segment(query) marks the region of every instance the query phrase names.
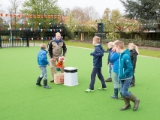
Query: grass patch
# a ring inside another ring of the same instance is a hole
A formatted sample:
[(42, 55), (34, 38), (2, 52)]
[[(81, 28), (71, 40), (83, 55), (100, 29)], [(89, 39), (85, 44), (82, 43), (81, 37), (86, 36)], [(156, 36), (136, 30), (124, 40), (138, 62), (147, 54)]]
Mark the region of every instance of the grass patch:
[[(0, 68), (1, 79), (0, 82), (1, 87), (0, 93), (1, 97), (0, 101), (1, 105), (0, 114), (0, 119), (3, 120), (119, 120), (149, 120), (153, 119), (155, 120), (159, 120), (159, 111), (160, 103), (159, 105), (160, 98), (156, 96), (160, 90), (159, 83), (160, 85), (159, 76), (160, 71), (159, 67), (160, 63), (159, 59), (148, 58), (140, 56), (138, 56), (138, 59), (136, 71), (136, 87), (130, 89), (130, 91), (138, 97), (141, 101), (139, 109), (135, 112), (131, 109), (124, 111), (120, 111), (119, 108), (123, 106), (124, 102), (121, 100), (114, 100), (109, 97), (113, 94), (113, 82), (107, 83), (108, 88), (107, 91), (99, 91), (97, 90), (101, 85), (98, 79), (96, 79), (95, 88), (95, 92), (91, 93), (87, 93), (83, 92), (89, 87), (90, 78), (92, 67), (92, 58), (89, 54), (94, 50), (72, 47), (68, 47), (68, 51), (66, 57), (65, 66), (72, 66), (78, 68), (78, 77), (79, 85), (74, 87), (68, 87), (61, 85), (56, 85), (53, 83), (48, 82), (48, 84), (53, 89), (47, 90), (42, 87), (35, 86), (36, 79), (40, 73), (36, 60), (39, 47), (20, 47), (18, 48), (6, 48), (0, 49), (0, 53), (1, 57), (0, 62), (1, 63)], [(103, 63), (102, 72), (105, 78), (109, 77), (106, 63), (107, 61), (107, 52), (103, 58)], [(52, 79), (50, 72), (50, 68), (48, 66), (48, 80)], [(133, 109), (133, 103), (131, 103), (132, 107)]]

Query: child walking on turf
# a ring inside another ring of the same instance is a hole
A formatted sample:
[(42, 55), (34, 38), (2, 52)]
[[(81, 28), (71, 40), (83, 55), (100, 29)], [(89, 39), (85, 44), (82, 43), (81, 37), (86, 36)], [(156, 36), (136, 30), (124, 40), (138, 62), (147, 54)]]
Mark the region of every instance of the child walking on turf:
[(113, 46), (113, 42), (109, 42), (108, 45), (108, 50), (107, 48), (108, 56), (108, 62), (107, 60), (108, 69), (109, 77), (104, 81), (107, 82), (112, 82), (112, 71), (113, 63), (111, 63), (110, 58), (112, 51)]
[(125, 102), (125, 106), (120, 109), (121, 110), (125, 110), (130, 108), (131, 107), (130, 103), (130, 99), (134, 104), (133, 110), (137, 110), (139, 106), (140, 100), (137, 99), (133, 94), (128, 91), (130, 84), (132, 80), (133, 74), (133, 67), (131, 61), (130, 54), (128, 49), (125, 50), (124, 45), (125, 44), (121, 41), (117, 41), (114, 45), (115, 49), (116, 47), (116, 53), (117, 51), (120, 55), (119, 60), (119, 66), (118, 75), (120, 82), (120, 92), (122, 93), (124, 102)]
[(41, 86), (41, 81), (43, 78), (44, 82), (43, 80), (44, 84), (44, 88), (49, 89), (51, 88), (47, 85), (47, 71), (46, 66), (50, 64), (49, 63), (47, 59), (47, 51), (44, 49), (46, 49), (46, 45), (45, 44), (41, 44), (40, 47), (41, 49), (38, 54), (37, 60), (39, 67), (41, 71), (41, 75), (39, 76), (37, 80), (36, 85)]
[(137, 58), (138, 53), (139, 55), (138, 48), (134, 43), (130, 43), (129, 42), (128, 47), (130, 51), (130, 55), (133, 67), (133, 76), (132, 81), (130, 85), (130, 87), (134, 87), (135, 85), (135, 74), (134, 76), (136, 66)]
[(99, 79), (100, 79), (102, 86), (102, 87), (98, 89), (100, 90), (106, 90), (107, 88), (105, 83), (104, 78), (101, 71), (102, 63), (102, 58), (104, 54), (104, 50), (101, 45), (100, 42), (100, 37), (96, 36), (93, 38), (93, 44), (95, 48), (94, 52), (93, 52), (89, 55), (93, 56), (93, 68), (91, 76), (91, 81), (89, 87), (90, 88), (86, 90), (86, 92), (90, 92), (94, 91), (94, 87), (96, 75), (97, 74)]

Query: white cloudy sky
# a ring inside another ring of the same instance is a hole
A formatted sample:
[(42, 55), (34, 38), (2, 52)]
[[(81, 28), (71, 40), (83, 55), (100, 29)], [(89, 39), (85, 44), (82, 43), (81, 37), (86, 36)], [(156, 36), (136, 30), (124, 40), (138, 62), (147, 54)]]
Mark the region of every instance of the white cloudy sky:
[[(100, 16), (102, 15), (105, 9), (106, 8), (110, 8), (111, 10), (114, 9), (118, 9), (122, 12), (120, 13), (124, 13), (124, 8), (120, 1), (118, 0), (58, 0), (58, 4), (61, 8), (65, 9), (63, 8), (68, 8), (72, 9), (73, 7), (78, 6), (83, 7), (92, 6), (96, 9)], [(0, 3), (2, 6), (3, 7), (9, 6), (9, 0), (0, 0)]]
[(111, 10), (114, 9), (119, 9), (123, 14), (124, 12), (124, 8), (120, 1), (118, 0), (57, 0), (59, 1), (58, 4), (60, 6), (63, 8), (73, 8), (75, 6), (85, 7), (89, 6), (93, 6), (97, 11), (100, 15), (102, 15), (105, 9), (106, 8), (110, 8)]

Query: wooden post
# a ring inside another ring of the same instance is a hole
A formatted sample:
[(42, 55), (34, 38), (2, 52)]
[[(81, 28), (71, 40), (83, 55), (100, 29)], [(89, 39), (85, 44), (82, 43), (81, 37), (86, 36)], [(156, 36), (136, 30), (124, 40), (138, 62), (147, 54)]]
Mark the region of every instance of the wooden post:
[(81, 41), (84, 41), (84, 33), (81, 33)]

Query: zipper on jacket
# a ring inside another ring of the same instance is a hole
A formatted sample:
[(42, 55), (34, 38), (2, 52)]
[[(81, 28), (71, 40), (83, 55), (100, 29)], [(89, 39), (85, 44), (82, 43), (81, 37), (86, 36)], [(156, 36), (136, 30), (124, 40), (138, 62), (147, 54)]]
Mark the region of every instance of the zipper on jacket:
[(118, 71), (119, 75), (118, 73), (118, 79), (120, 75), (120, 63), (121, 55), (120, 53), (119, 62), (119, 66), (118, 64), (119, 68), (118, 66)]

